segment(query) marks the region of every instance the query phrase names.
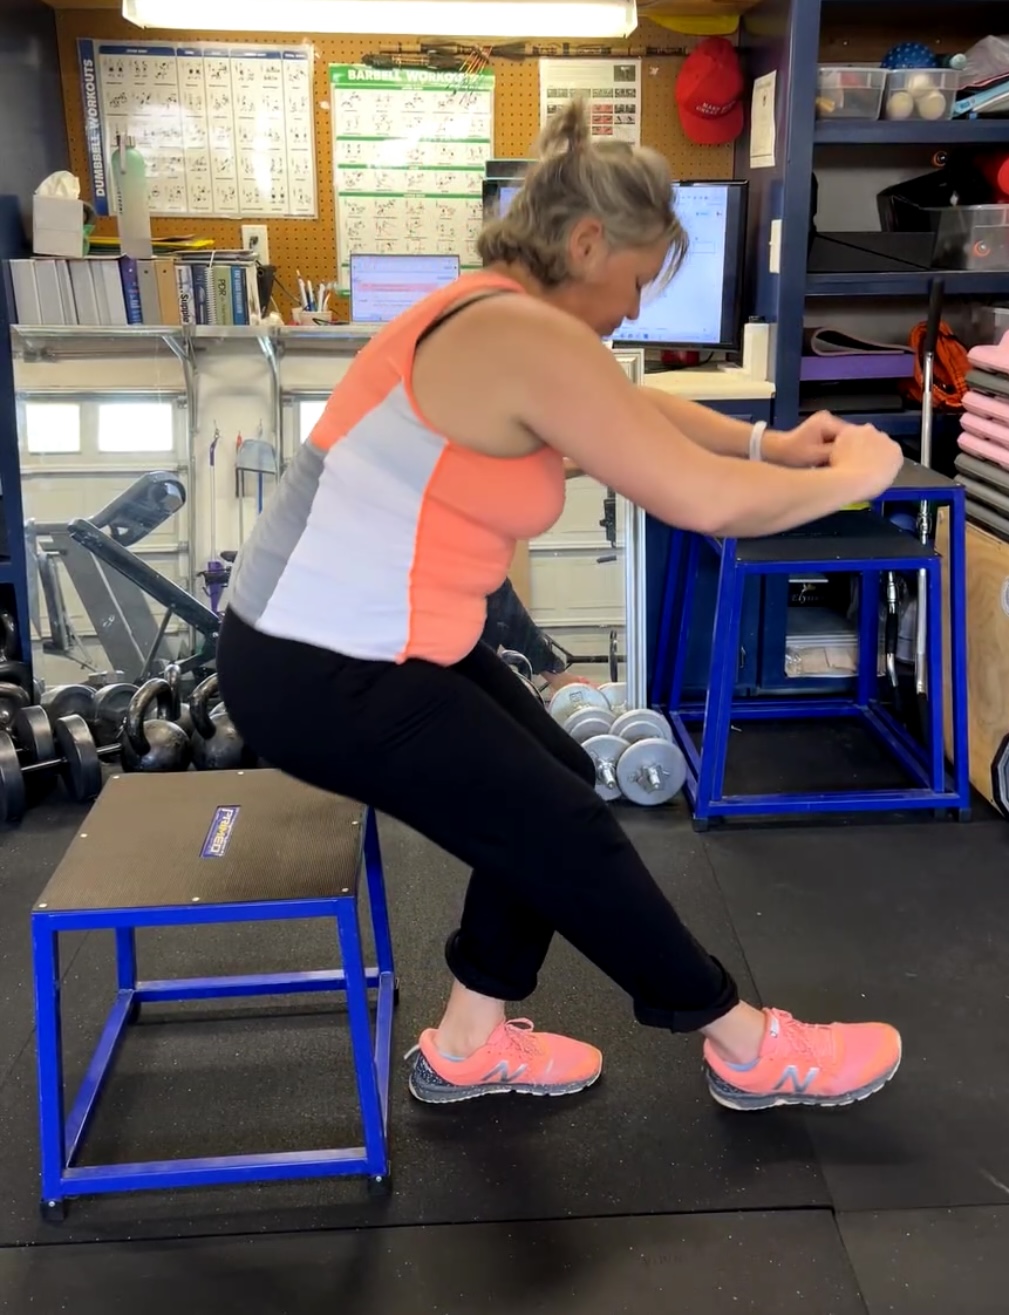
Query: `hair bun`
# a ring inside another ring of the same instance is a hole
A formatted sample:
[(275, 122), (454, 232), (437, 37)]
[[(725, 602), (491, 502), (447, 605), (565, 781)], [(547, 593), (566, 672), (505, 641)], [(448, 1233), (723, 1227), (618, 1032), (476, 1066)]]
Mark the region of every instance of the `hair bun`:
[(591, 142), (591, 134), (589, 112), (586, 100), (579, 98), (570, 101), (561, 109), (549, 116), (540, 137), (539, 152), (541, 159), (565, 154), (588, 146)]

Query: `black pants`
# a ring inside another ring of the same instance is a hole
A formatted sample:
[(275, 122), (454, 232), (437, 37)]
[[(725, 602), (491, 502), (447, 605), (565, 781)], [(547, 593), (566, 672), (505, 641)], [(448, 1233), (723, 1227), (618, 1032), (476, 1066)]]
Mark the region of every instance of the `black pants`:
[[(650, 875), (613, 813), (595, 792), (593, 763), (489, 647), (481, 645), (455, 667), (443, 668), (416, 660), (399, 665), (346, 658), (308, 645), (262, 635), (228, 611), (219, 641), (218, 666), (222, 696), (242, 737), (271, 765), (305, 782), (365, 803), (403, 822), (473, 868), (459, 929), (448, 939), (448, 968), (465, 987), (494, 998), (518, 1002), (533, 992), (554, 933), (558, 932), (627, 992), (640, 1022), (677, 1031), (694, 1031), (726, 1013), (739, 1000), (732, 979), (692, 937)], [(273, 691), (290, 700), (295, 712), (287, 718)]]

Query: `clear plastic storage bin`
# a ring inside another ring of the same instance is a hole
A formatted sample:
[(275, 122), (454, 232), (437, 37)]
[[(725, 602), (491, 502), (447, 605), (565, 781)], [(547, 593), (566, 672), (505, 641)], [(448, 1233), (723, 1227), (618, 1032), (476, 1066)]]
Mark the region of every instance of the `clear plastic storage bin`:
[(960, 73), (955, 70), (933, 69), (904, 69), (890, 71), (887, 80), (884, 113), (886, 119), (896, 121), (927, 121), (938, 122), (951, 119), (960, 85)]
[(980, 271), (1009, 271), (1009, 204), (1003, 205), (959, 206), (930, 212), (936, 232), (936, 244), (932, 267), (940, 268)]
[(887, 75), (887, 71), (879, 68), (843, 66), (821, 66), (818, 70), (818, 87), (816, 107), (817, 118), (851, 118), (876, 121), (880, 116)]

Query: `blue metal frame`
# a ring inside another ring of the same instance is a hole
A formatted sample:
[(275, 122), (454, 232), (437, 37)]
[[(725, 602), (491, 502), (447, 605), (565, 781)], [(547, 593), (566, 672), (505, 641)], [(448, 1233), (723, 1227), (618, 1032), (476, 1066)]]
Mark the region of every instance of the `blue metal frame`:
[[(846, 698), (803, 696), (745, 699), (734, 698), (743, 592), (751, 575), (792, 575), (811, 568), (799, 561), (745, 563), (736, 557), (736, 540), (719, 540), (678, 531), (673, 547), (655, 682), (652, 688), (653, 705), (668, 717), (687, 764), (685, 791), (697, 826), (702, 829), (714, 817), (773, 816), (908, 809), (954, 810), (964, 819), (970, 810), (967, 710), (966, 627), (966, 519), (964, 491), (953, 483), (941, 489), (908, 487), (890, 492), (877, 505), (927, 499), (950, 508), (950, 545), (947, 565), (950, 626), (950, 693), (953, 761), (947, 771), (943, 733), (943, 699), (930, 696), (926, 746), (917, 743), (879, 700), (875, 662), (860, 662), (854, 694)], [(867, 727), (914, 783), (900, 789), (724, 795), (724, 778), (732, 722), (853, 717)], [(706, 547), (721, 557), (708, 691), (703, 704), (684, 700), (684, 659), (700, 551)], [(856, 559), (831, 560), (830, 572), (859, 574), (863, 582), (859, 627), (860, 653), (875, 654), (878, 640), (877, 584), (881, 572), (918, 572), (923, 563), (897, 553), (870, 563)], [(931, 692), (942, 688), (942, 626), (936, 621), (928, 626), (928, 685)], [(925, 564), (930, 618), (941, 617), (943, 560), (937, 556)], [(700, 752), (689, 727), (704, 724)]]
[[(360, 1175), (381, 1181), (389, 1177), (388, 1140), (390, 1061), (395, 988), (394, 961), (376, 817), (370, 808), (366, 814), (363, 859), (376, 952), (376, 967), (364, 967), (357, 894), (314, 900), (282, 900), (245, 904), (125, 910), (49, 911), (39, 906), (31, 913), (37, 1046), (42, 1201), (50, 1211), (71, 1196), (304, 1178)], [(363, 1131), (364, 1147), (355, 1147), (74, 1167), (126, 1028), (141, 1003), (325, 992), (345, 992)], [(184, 926), (329, 917), (335, 920), (343, 970), (138, 981), (134, 931), (141, 926)], [(102, 1034), (69, 1114), (65, 1114), (61, 1030), (59, 939), (61, 931), (114, 930), (116, 945), (117, 993)], [(369, 990), (377, 991), (376, 1019), (372, 1030)]]

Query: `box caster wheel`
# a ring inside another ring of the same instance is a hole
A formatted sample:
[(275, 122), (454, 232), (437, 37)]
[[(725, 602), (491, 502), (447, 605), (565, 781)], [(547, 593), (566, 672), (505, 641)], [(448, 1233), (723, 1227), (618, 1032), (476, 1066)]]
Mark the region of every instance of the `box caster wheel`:
[(399, 1006), (400, 1001), (400, 986), (398, 978), (394, 982), (393, 1000), (394, 1008)]
[(957, 810), (956, 815), (956, 820), (961, 823), (969, 823), (972, 818), (972, 811), (970, 807)]
[(695, 833), (702, 834), (707, 833), (711, 828), (711, 819), (705, 818), (695, 818), (692, 819), (692, 828)]
[(368, 1196), (375, 1199), (383, 1199), (391, 1196), (393, 1180), (390, 1166), (386, 1174), (370, 1177), (367, 1183)]
[(51, 1223), (61, 1223), (66, 1219), (67, 1207), (65, 1200), (42, 1201), (40, 1205), (40, 1213), (44, 1222)]

